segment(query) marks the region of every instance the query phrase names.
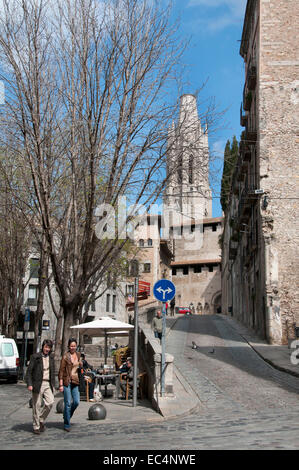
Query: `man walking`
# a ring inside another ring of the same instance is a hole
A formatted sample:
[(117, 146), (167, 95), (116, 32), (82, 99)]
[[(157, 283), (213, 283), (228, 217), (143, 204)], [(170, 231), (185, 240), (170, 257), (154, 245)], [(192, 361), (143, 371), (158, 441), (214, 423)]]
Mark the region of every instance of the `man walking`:
[(174, 316), (175, 304), (175, 298), (173, 298), (170, 302), (170, 306), (171, 316)]
[(162, 337), (162, 333), (163, 325), (162, 314), (160, 310), (158, 310), (156, 315), (153, 320), (152, 325), (153, 330), (154, 332), (155, 338), (159, 338), (161, 341)]
[(34, 434), (39, 434), (45, 430), (45, 421), (53, 405), (54, 401), (55, 374), (54, 365), (54, 358), (51, 354), (53, 343), (51, 340), (44, 340), (42, 346), (42, 352), (36, 353), (31, 356), (30, 363), (27, 370), (26, 377), (27, 389), (32, 392), (33, 429)]

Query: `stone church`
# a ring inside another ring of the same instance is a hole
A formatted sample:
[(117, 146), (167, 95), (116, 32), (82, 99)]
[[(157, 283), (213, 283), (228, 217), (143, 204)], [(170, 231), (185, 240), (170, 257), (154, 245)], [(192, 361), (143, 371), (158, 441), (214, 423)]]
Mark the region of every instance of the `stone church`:
[(191, 306), (193, 313), (202, 314), (216, 313), (221, 311), (221, 251), (219, 239), (222, 233), (222, 217), (212, 218), (212, 194), (209, 182), (209, 161), (208, 128), (202, 125), (198, 115), (196, 96), (189, 94), (184, 94), (181, 98), (178, 122), (174, 122), (169, 132), (167, 163), (168, 182), (164, 195), (164, 238), (169, 238), (173, 255), (170, 277), (176, 287), (176, 306)]
[[(139, 303), (141, 310), (156, 308), (158, 304), (153, 295), (152, 288), (156, 281), (163, 277), (171, 279), (176, 287), (175, 307), (190, 307), (195, 314), (208, 314), (221, 312), (221, 251), (219, 241), (222, 231), (222, 217), (212, 218), (212, 194), (209, 182), (209, 153), (207, 128), (202, 126), (198, 114), (196, 97), (187, 93), (181, 97), (178, 121), (174, 122), (169, 130), (167, 153), (167, 170), (168, 182), (163, 195), (163, 214), (148, 214), (138, 225), (135, 242), (139, 249), (138, 254), (140, 278), (151, 284), (151, 294), (149, 298)], [(133, 278), (128, 286), (127, 290), (133, 293)]]

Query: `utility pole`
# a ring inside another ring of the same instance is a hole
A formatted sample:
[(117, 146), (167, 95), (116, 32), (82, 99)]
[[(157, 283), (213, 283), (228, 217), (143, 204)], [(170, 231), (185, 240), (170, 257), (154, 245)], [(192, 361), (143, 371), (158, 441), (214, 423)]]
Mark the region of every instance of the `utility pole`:
[(166, 348), (166, 304), (167, 303), (163, 302), (162, 313), (162, 328), (161, 349), (161, 396), (164, 396), (165, 392), (165, 362)]
[(153, 293), (155, 297), (158, 301), (162, 302), (163, 307), (162, 312), (162, 327), (161, 350), (161, 396), (165, 396), (165, 375), (166, 369), (165, 365), (166, 361), (165, 359), (166, 351), (166, 316), (166, 303), (174, 298), (176, 290), (175, 285), (169, 280), (165, 279), (161, 279), (154, 284)]
[(23, 369), (23, 379), (24, 381), (26, 366), (27, 346), (28, 333), (30, 325), (30, 309), (28, 308), (25, 309), (24, 328), (25, 346), (24, 350)]
[(138, 302), (139, 280), (139, 265), (137, 260), (133, 260), (135, 261), (131, 263), (131, 270), (132, 268), (131, 275), (135, 276), (134, 293), (134, 345), (133, 378), (133, 399), (132, 406), (136, 408), (137, 400), (137, 380), (138, 358)]

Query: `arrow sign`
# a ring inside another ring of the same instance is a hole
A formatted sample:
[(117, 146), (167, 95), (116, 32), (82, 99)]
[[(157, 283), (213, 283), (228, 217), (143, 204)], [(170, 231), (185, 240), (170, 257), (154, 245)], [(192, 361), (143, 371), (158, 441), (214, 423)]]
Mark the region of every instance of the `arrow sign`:
[(158, 281), (157, 281), (154, 286), (153, 293), (156, 299), (163, 302), (166, 302), (172, 299), (175, 295), (176, 289), (175, 290), (175, 285), (170, 281), (166, 279), (162, 279)]

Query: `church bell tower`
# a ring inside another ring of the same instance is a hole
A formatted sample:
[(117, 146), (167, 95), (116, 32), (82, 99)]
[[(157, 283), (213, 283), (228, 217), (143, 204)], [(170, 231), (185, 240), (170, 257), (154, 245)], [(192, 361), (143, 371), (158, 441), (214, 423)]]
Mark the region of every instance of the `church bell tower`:
[(181, 213), (184, 221), (195, 220), (212, 217), (212, 200), (211, 191), (209, 183), (209, 159), (208, 136), (207, 126), (202, 127), (198, 114), (196, 96), (189, 94), (181, 95), (179, 115), (177, 124), (173, 123), (169, 130), (168, 137), (167, 166), (168, 179), (166, 189), (164, 195), (164, 204), (166, 211), (171, 212)]

